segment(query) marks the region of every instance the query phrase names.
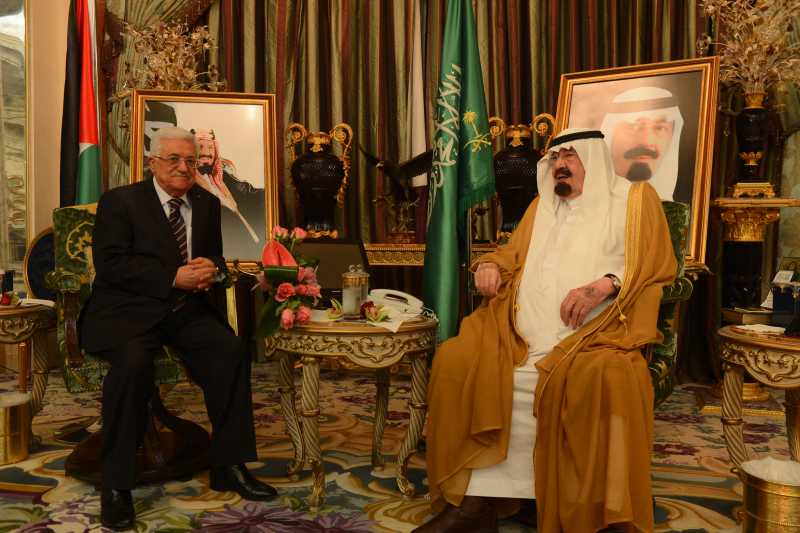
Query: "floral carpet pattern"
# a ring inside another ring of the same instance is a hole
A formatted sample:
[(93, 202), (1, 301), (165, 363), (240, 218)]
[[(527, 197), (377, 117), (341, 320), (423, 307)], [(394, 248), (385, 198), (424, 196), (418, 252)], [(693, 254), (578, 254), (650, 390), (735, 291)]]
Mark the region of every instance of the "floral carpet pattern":
[[(134, 491), (137, 514), (136, 532), (204, 531), (217, 533), (250, 532), (407, 532), (426, 520), (429, 510), (425, 496), (405, 500), (396, 487), (394, 458), (406, 431), (409, 382), (405, 376), (392, 376), (389, 411), (382, 451), (387, 465), (375, 469), (371, 463), (372, 428), (375, 382), (371, 375), (342, 371), (322, 371), (320, 391), (320, 430), (326, 473), (326, 498), (324, 506), (313, 512), (305, 502), (311, 488), (311, 473), (307, 469), (295, 480), (284, 475), (292, 457), (292, 446), (287, 436), (279, 406), (275, 363), (258, 363), (253, 368), (253, 398), (260, 462), (249, 465), (256, 475), (279, 488), (280, 499), (266, 503), (246, 502), (233, 492), (219, 493), (209, 489), (207, 471), (191, 479), (141, 487)], [(718, 415), (703, 415), (697, 408), (692, 386), (679, 389), (657, 410), (652, 475), (656, 507), (656, 532), (716, 532), (736, 527), (735, 516), (741, 505), (741, 484), (731, 473)], [(99, 522), (99, 494), (92, 486), (64, 476), (64, 462), (72, 447), (55, 441), (54, 433), (68, 423), (91, 423), (99, 414), (99, 394), (68, 394), (58, 373), (52, 373), (43, 408), (34, 420), (33, 429), (42, 444), (26, 461), (0, 468), (0, 533), (10, 531), (46, 533), (104, 531)], [(746, 418), (746, 440), (752, 453), (788, 458), (784, 419), (764, 416)], [(180, 384), (170, 391), (164, 403), (176, 414), (209, 427), (200, 390), (191, 384)], [(426, 493), (424, 454), (415, 454), (410, 463), (409, 474), (420, 495)], [(501, 522), (502, 532), (534, 531), (510, 518)], [(0, 375), (0, 390), (14, 388), (13, 375)]]

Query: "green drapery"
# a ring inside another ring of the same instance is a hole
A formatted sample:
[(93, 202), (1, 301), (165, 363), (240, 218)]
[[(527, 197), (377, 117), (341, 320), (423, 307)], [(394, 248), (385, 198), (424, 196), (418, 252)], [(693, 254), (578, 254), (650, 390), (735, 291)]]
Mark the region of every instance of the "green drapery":
[[(355, 142), (384, 158), (396, 160), (406, 152), (404, 131), (406, 118), (413, 0), (378, 2), (367, 0), (216, 0), (209, 11), (208, 22), (219, 43), (215, 59), (232, 91), (276, 92), (279, 133), (291, 122), (299, 122), (313, 130), (328, 129), (343, 120), (354, 128)], [(696, 2), (683, 0), (473, 0), (489, 115), (501, 115), (507, 122), (529, 122), (535, 114), (555, 111), (561, 74), (574, 71), (694, 57), (695, 43), (703, 28)], [(354, 149), (350, 191), (338, 222), (345, 235), (377, 242), (386, 241), (386, 208), (372, 200), (387, 187), (376, 171), (367, 167), (362, 157)], [(444, 0), (421, 0), (426, 118), (429, 142), (446, 4)], [(296, 220), (296, 200), (290, 183), (288, 151), (279, 150), (283, 220), (292, 225)]]

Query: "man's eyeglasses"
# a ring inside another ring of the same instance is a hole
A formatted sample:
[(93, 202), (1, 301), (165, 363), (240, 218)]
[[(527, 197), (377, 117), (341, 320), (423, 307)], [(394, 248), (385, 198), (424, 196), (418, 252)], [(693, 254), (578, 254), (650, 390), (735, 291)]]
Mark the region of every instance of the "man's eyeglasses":
[(186, 158), (174, 155), (167, 157), (155, 156), (151, 156), (151, 157), (167, 162), (171, 167), (175, 167), (179, 166), (181, 162), (185, 163), (187, 167), (192, 168), (196, 168), (198, 163), (197, 159), (190, 157)]

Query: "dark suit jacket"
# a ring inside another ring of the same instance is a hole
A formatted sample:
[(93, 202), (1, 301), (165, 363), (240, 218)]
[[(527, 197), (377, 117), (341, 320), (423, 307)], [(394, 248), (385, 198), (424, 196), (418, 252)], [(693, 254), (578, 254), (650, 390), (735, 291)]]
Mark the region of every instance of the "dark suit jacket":
[[(175, 304), (177, 289), (171, 288), (181, 261), (179, 249), (151, 179), (107, 191), (99, 200), (92, 246), (96, 275), (91, 296), (81, 314), (80, 330), (82, 347), (89, 352), (103, 351), (120, 345), (135, 336), (151, 329), (169, 313)], [(192, 211), (192, 257), (209, 257), (224, 273), (225, 263), (222, 253), (222, 244), (219, 200), (199, 186), (195, 186), (188, 193)], [(209, 296), (205, 293), (193, 297), (201, 297), (211, 303)]]

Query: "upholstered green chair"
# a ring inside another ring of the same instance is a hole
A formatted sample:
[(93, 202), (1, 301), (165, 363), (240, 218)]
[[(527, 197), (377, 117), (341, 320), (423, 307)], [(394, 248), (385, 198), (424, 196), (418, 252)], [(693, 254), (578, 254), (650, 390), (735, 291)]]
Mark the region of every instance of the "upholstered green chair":
[(670, 395), (675, 385), (674, 372), (678, 347), (677, 315), (680, 302), (689, 300), (694, 286), (685, 275), (685, 260), (690, 214), (689, 206), (684, 203), (666, 201), (662, 204), (670, 230), (672, 244), (678, 263), (677, 277), (671, 286), (665, 288), (658, 317), (658, 326), (664, 337), (662, 344), (653, 344), (648, 347), (647, 354), (652, 380), (655, 391), (655, 402), (657, 406)]
[[(94, 276), (92, 253), (92, 237), (95, 220), (96, 204), (58, 208), (53, 212), (55, 268), (47, 277), (48, 284), (57, 294), (57, 340), (60, 353), (63, 358), (63, 374), (67, 392), (76, 393), (102, 390), (103, 379), (110, 366), (105, 360), (82, 351), (78, 343), (78, 316), (83, 305), (89, 297)], [(139, 483), (156, 483), (171, 479), (188, 477), (207, 466), (206, 456), (210, 441), (208, 433), (199, 425), (177, 418), (166, 410), (161, 400), (159, 387), (155, 387), (155, 392), (150, 402), (151, 420), (140, 451), (137, 455)], [(103, 433), (99, 430), (81, 442), (67, 458), (65, 468), (67, 475), (99, 486), (101, 477), (100, 454)], [(155, 358), (155, 384), (161, 386), (169, 386), (188, 379), (179, 360), (166, 346), (164, 352)]]

